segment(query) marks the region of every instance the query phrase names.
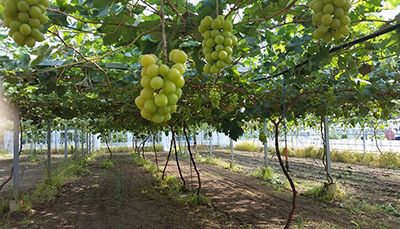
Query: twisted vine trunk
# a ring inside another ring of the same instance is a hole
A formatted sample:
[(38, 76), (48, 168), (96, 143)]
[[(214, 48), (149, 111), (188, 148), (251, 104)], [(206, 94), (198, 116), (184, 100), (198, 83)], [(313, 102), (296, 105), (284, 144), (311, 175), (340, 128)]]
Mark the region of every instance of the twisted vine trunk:
[(105, 138), (105, 141), (107, 149), (109, 153), (109, 159), (112, 159), (112, 155), (113, 157), (112, 152), (110, 148), (109, 145), (107, 138)]
[(193, 164), (193, 166), (196, 172), (197, 176), (198, 183), (197, 196), (201, 195), (200, 194), (201, 186), (201, 181), (200, 174), (197, 168), (193, 155), (191, 150), (190, 143), (187, 132), (190, 130), (186, 131), (187, 126), (185, 125), (184, 124), (183, 130), (187, 144), (188, 152), (189, 150), (190, 159)]
[(159, 169), (158, 158), (157, 152), (155, 144), (155, 140), (156, 138), (154, 133), (153, 138), (153, 148), (155, 155), (155, 160), (157, 168), (158, 169)]
[(172, 130), (172, 137), (174, 146), (175, 156), (177, 166), (180, 177), (183, 183), (183, 188), (186, 189), (186, 183), (181, 170), (179, 162), (178, 153), (176, 145), (176, 137), (175, 132), (176, 131)]
[(173, 140), (171, 139), (169, 152), (167, 158), (162, 174), (162, 180), (164, 180), (166, 169), (168, 165), (170, 158), (172, 150), (172, 148)]
[(296, 203), (297, 191), (295, 187), (295, 185), (290, 175), (286, 169), (285, 165), (282, 159), (279, 147), (279, 126), (280, 122), (278, 121), (279, 122), (274, 122), (275, 130), (275, 144), (276, 154), (277, 154), (280, 166), (285, 176), (289, 182), (291, 187), (292, 193), (292, 207), (287, 219), (287, 221), (284, 227), (285, 229), (289, 228), (293, 220), (294, 215), (296, 208)]

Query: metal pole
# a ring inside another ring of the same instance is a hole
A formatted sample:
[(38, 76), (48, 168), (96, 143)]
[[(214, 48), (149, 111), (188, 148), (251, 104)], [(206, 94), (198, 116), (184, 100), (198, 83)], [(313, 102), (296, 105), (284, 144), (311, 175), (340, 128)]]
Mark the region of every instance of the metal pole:
[(268, 165), (268, 152), (267, 135), (267, 121), (265, 118), (264, 122), (263, 131), (265, 135), (265, 139), (263, 144), (264, 146), (264, 166), (267, 167)]
[(73, 153), (74, 153), (73, 157), (76, 158), (77, 154), (78, 146), (78, 132), (76, 128), (74, 130), (74, 142), (75, 148)]
[(230, 137), (230, 152), (231, 158), (230, 167), (233, 168), (234, 158), (234, 150), (233, 141)]
[(211, 158), (213, 156), (212, 145), (212, 132), (209, 137), (209, 141), (210, 153)]
[(47, 175), (48, 181), (51, 181), (51, 123), (50, 119), (48, 119), (47, 124)]
[(17, 111), (15, 111), (15, 114), (13, 128), (13, 196), (14, 200), (18, 200), (19, 196), (19, 167), (20, 169), (19, 162), (19, 145), (20, 137), (19, 139), (20, 131), (19, 126), (20, 124), (19, 115)]
[(362, 131), (363, 131), (363, 153), (366, 153), (366, 133), (364, 127)]
[(326, 159), (325, 157), (326, 163), (326, 170), (328, 174), (328, 179), (332, 178), (331, 161), (330, 143), (329, 142), (329, 119), (326, 115), (324, 118), (324, 133), (325, 137), (326, 151)]
[(65, 125), (64, 134), (64, 159), (67, 159), (68, 157), (68, 127), (69, 126)]

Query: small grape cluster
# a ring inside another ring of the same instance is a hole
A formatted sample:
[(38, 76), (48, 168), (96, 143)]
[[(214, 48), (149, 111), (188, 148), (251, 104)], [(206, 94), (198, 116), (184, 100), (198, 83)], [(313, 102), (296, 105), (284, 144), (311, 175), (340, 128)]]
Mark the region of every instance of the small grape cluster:
[(157, 123), (161, 123), (171, 119), (171, 114), (177, 111), (177, 103), (182, 95), (182, 88), (185, 83), (183, 76), (186, 70), (187, 54), (181, 50), (175, 49), (170, 52), (169, 57), (170, 61), (174, 63), (174, 64), (171, 68), (164, 64), (157, 64), (158, 60), (156, 56), (152, 54), (147, 54), (142, 56), (139, 61), (142, 67), (141, 74), (141, 79), (140, 83), (143, 87), (139, 96), (135, 99), (135, 103), (140, 110), (141, 108), (141, 116), (145, 119)]
[(44, 36), (40, 30), (42, 29), (44, 24), (48, 23), (49, 20), (45, 13), (47, 8), (49, 5), (49, 0), (3, 0), (2, 3), (4, 7), (3, 16), (4, 20), (4, 24), (10, 29), (8, 34), (18, 45), (23, 46), (34, 47), (37, 42), (41, 42), (44, 40)]
[(198, 30), (201, 34), (203, 38), (202, 45), (202, 50), (206, 60), (207, 64), (204, 65), (203, 72), (208, 73), (215, 74), (220, 72), (223, 68), (232, 63), (232, 54), (234, 46), (236, 45), (238, 40), (236, 36), (232, 34), (233, 28), (233, 24), (229, 21), (225, 20), (224, 16), (219, 15), (213, 20), (209, 15), (203, 18), (198, 28)]
[(313, 0), (309, 5), (314, 12), (312, 19), (313, 24), (317, 25), (317, 29), (313, 33), (313, 38), (317, 40), (322, 38), (324, 41), (328, 42), (332, 40), (332, 38), (339, 39), (343, 36), (348, 35), (350, 31), (349, 26), (351, 21), (348, 15), (351, 5), (350, 0)]
[(212, 88), (209, 93), (209, 97), (211, 104), (213, 108), (219, 108), (220, 103), (221, 99), (221, 96), (219, 92), (218, 88)]

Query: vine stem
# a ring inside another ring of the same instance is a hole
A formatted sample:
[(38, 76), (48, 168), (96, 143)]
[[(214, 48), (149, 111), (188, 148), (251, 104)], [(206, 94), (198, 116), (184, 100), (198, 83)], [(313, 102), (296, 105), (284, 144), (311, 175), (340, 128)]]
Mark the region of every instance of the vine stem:
[(167, 53), (167, 44), (165, 28), (165, 22), (164, 5), (164, 0), (161, 0), (160, 3), (160, 9), (159, 14), (161, 21), (162, 38), (163, 56), (163, 60), (164, 64), (166, 64), (168, 60)]
[(185, 124), (184, 123), (183, 130), (187, 144), (188, 152), (189, 150), (190, 159), (193, 164), (193, 166), (195, 170), (197, 175), (198, 183), (197, 196), (201, 195), (200, 194), (201, 186), (201, 181), (200, 174), (196, 165), (191, 149), (190, 142), (188, 136), (188, 131), (185, 129), (187, 129), (187, 125)]
[(166, 169), (168, 165), (170, 158), (172, 150), (172, 148), (173, 140), (171, 139), (169, 152), (167, 158), (162, 174), (162, 180), (164, 180)]
[(292, 192), (292, 207), (287, 219), (287, 221), (284, 227), (285, 229), (289, 228), (293, 220), (294, 215), (296, 208), (296, 203), (297, 191), (294, 183), (290, 175), (286, 169), (283, 161), (281, 155), (279, 147), (279, 127), (281, 120), (272, 122), (274, 123), (275, 131), (275, 147), (280, 166), (285, 176), (290, 184)]
[(183, 183), (183, 188), (186, 189), (186, 183), (181, 170), (179, 162), (178, 153), (176, 145), (176, 134), (175, 132), (171, 127), (172, 131), (172, 138), (174, 147), (175, 155), (176, 162), (179, 174), (181, 179)]

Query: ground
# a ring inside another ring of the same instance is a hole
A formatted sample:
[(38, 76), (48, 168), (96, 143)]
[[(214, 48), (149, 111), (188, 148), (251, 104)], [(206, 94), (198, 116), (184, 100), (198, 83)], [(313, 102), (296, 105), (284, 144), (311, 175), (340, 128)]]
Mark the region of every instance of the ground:
[[(286, 190), (279, 190), (264, 181), (225, 169), (207, 164), (199, 164), (203, 186), (202, 193), (210, 199), (211, 206), (190, 207), (178, 203), (155, 187), (154, 178), (141, 167), (135, 166), (127, 154), (114, 154), (115, 167), (104, 169), (97, 162), (89, 167), (90, 173), (63, 187), (55, 201), (50, 203), (33, 205), (33, 214), (15, 214), (5, 219), (9, 225), (21, 228), (54, 228), (56, 224), (58, 228), (282, 228), (290, 208), (290, 192)], [(362, 228), (398, 228), (400, 218), (389, 214), (353, 211), (336, 203), (324, 203), (299, 194), (298, 201), (298, 212), (293, 228), (297, 228), (297, 225), (304, 224), (306, 228), (357, 228), (357, 224)], [(357, 200), (363, 196), (374, 204), (391, 203), (396, 206), (400, 203), (398, 197), (400, 178), (400, 171), (368, 168), (361, 166), (351, 166), (351, 173), (346, 171), (350, 169), (348, 165), (334, 163), (335, 174), (348, 173), (340, 178), (343, 184), (354, 189), (350, 194)], [(291, 159), (291, 167), (295, 180), (309, 179), (322, 182), (325, 177), (313, 160), (305, 159)], [(261, 158), (258, 154), (248, 157), (248, 153), (241, 152), (235, 155), (237, 162), (244, 169), (259, 166)], [(195, 187), (196, 183), (194, 170), (192, 180), (188, 160), (184, 158), (181, 162), (187, 185)], [(169, 174), (178, 175), (174, 161), (172, 159), (167, 170)], [(160, 165), (164, 163), (167, 154), (161, 154)], [(153, 154), (147, 153), (147, 159), (154, 161)], [(276, 159), (272, 159), (271, 165), (276, 168)], [(224, 157), (228, 154), (220, 152), (219, 156)], [(35, 173), (39, 181), (42, 174)], [(37, 165), (38, 170), (44, 165)]]

